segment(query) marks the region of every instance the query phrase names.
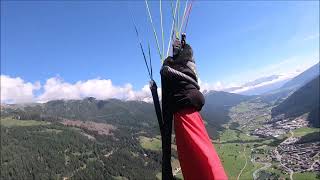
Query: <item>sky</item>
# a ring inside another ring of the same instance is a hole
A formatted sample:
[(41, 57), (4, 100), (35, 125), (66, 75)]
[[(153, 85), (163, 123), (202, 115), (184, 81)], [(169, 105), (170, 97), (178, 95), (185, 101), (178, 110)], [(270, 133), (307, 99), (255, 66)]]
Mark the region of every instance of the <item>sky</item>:
[[(90, 96), (100, 99), (115, 98), (132, 100), (136, 99), (149, 100), (150, 96), (147, 85), (149, 80), (134, 28), (132, 19), (135, 19), (142, 43), (146, 52), (148, 43), (150, 44), (152, 61), (155, 79), (159, 83), (159, 71), (161, 63), (152, 29), (146, 9), (145, 2), (139, 1), (1, 1), (1, 102), (21, 103), (26, 102), (43, 102), (54, 99), (77, 99)], [(200, 1), (194, 0), (187, 28), (187, 42), (192, 46), (202, 89), (211, 90), (219, 90), (233, 86), (237, 86), (258, 78), (273, 75), (281, 75), (282, 79), (291, 78), (319, 61), (319, 1), (210, 1)], [(170, 1), (163, 1), (162, 8), (165, 52), (168, 45), (172, 21), (172, 17)], [(152, 17), (161, 48), (162, 44), (159, 7), (159, 1), (149, 1)], [(185, 1), (181, 1), (180, 16), (182, 17)]]

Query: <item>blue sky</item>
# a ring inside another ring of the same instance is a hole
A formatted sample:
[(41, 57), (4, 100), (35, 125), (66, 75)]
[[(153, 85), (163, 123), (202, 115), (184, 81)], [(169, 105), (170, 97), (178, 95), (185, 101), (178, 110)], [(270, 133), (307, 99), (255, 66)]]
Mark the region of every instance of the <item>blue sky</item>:
[[(132, 84), (132, 89), (138, 90), (148, 83), (148, 78), (132, 23), (130, 10), (133, 12), (144, 45), (150, 42), (151, 46), (153, 65), (156, 80), (160, 80), (158, 74), (161, 63), (156, 50), (155, 42), (150, 24), (148, 20), (144, 1), (106, 1), (87, 1), (75, 2), (69, 1), (29, 2), (17, 1), (13, 2), (1, 1), (1, 75), (5, 75), (11, 78), (21, 78), (24, 83), (40, 83), (41, 88), (37, 88), (36, 94), (43, 93), (48, 79), (53, 78), (58, 78), (65, 83), (74, 84), (80, 81), (87, 81), (93, 79), (110, 79), (113, 85), (121, 87), (128, 83)], [(280, 74), (291, 73), (299, 68), (300, 71), (319, 61), (319, 1), (300, 2), (296, 1), (271, 2), (251, 1), (195, 1), (192, 8), (187, 31), (187, 40), (193, 48), (201, 81), (213, 86), (218, 83), (228, 84), (245, 82), (256, 78), (273, 74)], [(163, 5), (165, 43), (167, 47), (172, 18), (169, 0), (165, 1)], [(150, 6), (157, 32), (160, 39), (160, 28), (159, 1), (151, 1)], [(182, 3), (181, 12), (185, 3)]]

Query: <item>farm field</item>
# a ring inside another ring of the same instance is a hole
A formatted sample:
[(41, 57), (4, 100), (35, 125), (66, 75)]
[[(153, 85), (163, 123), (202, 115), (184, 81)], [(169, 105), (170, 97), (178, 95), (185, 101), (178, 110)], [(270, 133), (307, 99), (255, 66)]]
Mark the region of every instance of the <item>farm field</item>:
[(1, 118), (1, 126), (7, 127), (22, 126), (34, 126), (47, 125), (51, 123), (43, 121), (27, 120), (18, 120), (11, 118)]

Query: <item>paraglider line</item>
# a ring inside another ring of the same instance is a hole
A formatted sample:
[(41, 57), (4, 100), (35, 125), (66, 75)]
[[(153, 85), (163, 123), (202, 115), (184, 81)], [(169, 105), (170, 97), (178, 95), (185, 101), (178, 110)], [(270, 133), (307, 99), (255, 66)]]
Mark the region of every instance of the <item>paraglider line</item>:
[(182, 28), (184, 23), (186, 14), (188, 7), (188, 0), (187, 0), (185, 4), (185, 6), (182, 19), (181, 24), (179, 31), (181, 33)]
[(173, 4), (172, 0), (171, 0), (171, 4), (172, 14), (173, 19), (172, 26), (170, 32), (170, 38), (168, 43), (167, 52), (167, 56), (169, 56), (169, 54), (171, 42), (173, 38), (174, 34), (175, 23), (176, 19), (175, 21), (176, 17), (177, 7), (178, 0), (176, 2), (175, 9), (174, 11)]
[[(161, 27), (162, 41), (162, 57), (164, 57), (164, 36), (163, 25), (162, 10), (162, 1), (160, 0), (160, 17)], [(161, 59), (162, 64), (163, 63), (163, 59)]]
[(161, 53), (159, 44), (157, 35), (153, 22), (151, 13), (149, 7), (148, 2), (149, 1), (145, 0), (146, 6), (146, 8), (148, 12), (150, 22), (152, 26), (154, 35), (156, 42), (159, 55), (161, 60), (163, 59)]
[[(142, 44), (137, 28), (134, 18), (133, 13), (131, 12), (133, 24), (135, 29), (136, 35), (138, 39), (141, 51), (142, 52), (146, 67), (147, 67), (147, 69), (150, 79), (152, 79), (152, 74), (149, 69), (148, 63), (147, 62), (146, 57)], [(151, 64), (151, 58), (150, 60), (150, 66)]]
[(189, 19), (190, 14), (192, 7), (193, 1), (195, 0), (192, 0), (189, 6), (187, 14), (187, 19), (184, 30), (184, 33), (186, 33), (186, 31)]

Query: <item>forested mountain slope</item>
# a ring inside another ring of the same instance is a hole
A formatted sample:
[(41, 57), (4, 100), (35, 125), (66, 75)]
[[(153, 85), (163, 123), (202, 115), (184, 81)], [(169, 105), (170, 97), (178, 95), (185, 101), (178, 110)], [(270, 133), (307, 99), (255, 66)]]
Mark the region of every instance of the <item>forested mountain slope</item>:
[(316, 78), (309, 82), (299, 89), (286, 99), (280, 104), (272, 109), (272, 117), (277, 116), (283, 114), (286, 118), (290, 117), (294, 118), (295, 117), (301, 116), (302, 114), (309, 113), (308, 120), (313, 126), (318, 127), (320, 126), (319, 111), (320, 107), (319, 102), (319, 76), (316, 77)]

